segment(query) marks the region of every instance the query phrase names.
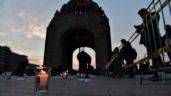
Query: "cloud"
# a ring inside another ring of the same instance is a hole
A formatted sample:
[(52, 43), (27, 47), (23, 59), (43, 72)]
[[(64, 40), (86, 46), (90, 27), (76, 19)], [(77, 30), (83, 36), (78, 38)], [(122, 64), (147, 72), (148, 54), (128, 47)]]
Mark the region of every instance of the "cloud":
[(24, 17), (27, 15), (25, 13), (21, 12), (17, 14), (17, 16), (24, 19)]
[(43, 17), (37, 18), (40, 16), (35, 16), (31, 14), (25, 13), (21, 12), (23, 13), (18, 13), (18, 15), (22, 20), (25, 24), (23, 27), (25, 29), (23, 30), (25, 35), (26, 35), (27, 38), (32, 38), (36, 37), (41, 38), (45, 38), (46, 28), (45, 22), (42, 22), (41, 19)]
[(0, 34), (0, 38), (5, 38), (6, 34), (5, 32), (1, 32)]
[[(44, 39), (45, 38), (47, 23), (45, 21), (47, 20), (42, 21), (42, 18), (44, 17), (38, 16), (34, 16), (36, 15), (32, 13), (20, 12), (18, 13), (17, 14), (15, 20), (13, 19), (11, 22), (14, 26), (9, 30), (14, 33), (22, 34), (28, 38), (29, 39), (36, 38), (40, 38)], [(15, 23), (13, 23), (14, 21)]]
[(3, 41), (5, 42), (0, 42), (0, 46), (8, 46), (14, 44), (12, 42), (8, 41)]
[(7, 36), (8, 34), (2, 31), (0, 33), (0, 41), (1, 39), (0, 45), (3, 46), (11, 45), (13, 43), (9, 41), (8, 40)]
[(30, 63), (38, 65), (43, 65), (43, 60), (42, 59), (34, 58), (29, 58), (29, 63)]
[(25, 33), (28, 38), (37, 37), (41, 38), (45, 38), (46, 28), (47, 27), (43, 24), (37, 24), (37, 22), (33, 23), (35, 24), (28, 24), (28, 28), (30, 29), (27, 29), (31, 31), (30, 32), (26, 31), (25, 32)]

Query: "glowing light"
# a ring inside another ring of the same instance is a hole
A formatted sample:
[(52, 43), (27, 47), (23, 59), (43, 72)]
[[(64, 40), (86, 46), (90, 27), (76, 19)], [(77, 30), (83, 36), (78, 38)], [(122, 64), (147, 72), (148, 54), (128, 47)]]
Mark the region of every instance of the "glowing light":
[(47, 85), (48, 75), (44, 70), (42, 70), (38, 73), (38, 77), (40, 78), (40, 85), (41, 87), (45, 87)]

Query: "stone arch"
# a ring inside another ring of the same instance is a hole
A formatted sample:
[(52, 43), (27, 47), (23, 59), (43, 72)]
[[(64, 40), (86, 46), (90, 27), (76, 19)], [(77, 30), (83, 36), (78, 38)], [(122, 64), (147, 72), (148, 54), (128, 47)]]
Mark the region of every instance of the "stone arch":
[[(96, 69), (100, 72), (101, 72), (106, 64), (106, 59), (108, 55), (111, 51), (111, 45), (110, 28), (108, 19), (101, 7), (100, 7), (94, 2), (92, 0), (88, 3), (83, 0), (71, 0), (66, 4), (64, 4), (60, 11), (56, 11), (56, 12), (49, 25), (47, 28), (46, 40), (45, 45), (44, 62), (44, 66), (48, 66), (54, 68), (59, 68), (59, 66), (63, 66), (64, 69), (69, 69), (73, 67), (71, 67), (72, 59), (72, 53), (74, 49), (85, 46), (89, 47), (95, 50), (96, 54)], [(84, 14), (70, 14), (71, 10), (73, 6), (77, 6), (79, 5), (87, 7), (88, 7), (88, 11)]]

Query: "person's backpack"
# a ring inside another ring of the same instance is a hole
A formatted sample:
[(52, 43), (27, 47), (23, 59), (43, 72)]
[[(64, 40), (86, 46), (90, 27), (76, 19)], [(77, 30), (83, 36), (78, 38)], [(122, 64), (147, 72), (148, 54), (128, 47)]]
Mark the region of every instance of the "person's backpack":
[(133, 47), (132, 50), (132, 55), (135, 60), (137, 57), (137, 53), (135, 49)]

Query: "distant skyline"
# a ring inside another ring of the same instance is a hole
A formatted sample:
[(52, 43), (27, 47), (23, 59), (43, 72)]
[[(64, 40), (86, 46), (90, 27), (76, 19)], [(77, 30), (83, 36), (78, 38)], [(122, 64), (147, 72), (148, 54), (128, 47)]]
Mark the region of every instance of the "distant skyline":
[[(45, 42), (46, 29), (50, 21), (53, 17), (56, 11), (56, 10), (60, 10), (60, 9), (63, 4), (68, 2), (70, 0), (14, 0), (0, 0), (0, 45), (3, 46), (9, 46), (13, 52), (14, 52), (28, 56), (30, 63), (34, 63), (42, 65), (43, 63), (44, 50)], [(124, 39), (128, 39), (132, 35), (135, 30), (133, 26), (139, 24), (141, 24), (142, 20), (141, 19), (137, 14), (138, 10), (145, 7), (146, 8), (151, 1), (152, 0), (93, 0), (98, 3), (98, 5), (102, 7), (106, 14), (109, 19), (111, 31), (112, 49), (115, 47), (120, 45), (120, 40), (124, 38)], [(141, 58), (145, 53), (146, 52), (144, 46), (140, 45), (139, 44), (139, 39), (135, 39), (137, 40), (131, 45), (137, 49), (139, 58)], [(162, 28), (160, 33), (164, 34)], [(168, 21), (171, 25), (170, 21), (170, 17)], [(161, 19), (160, 22), (162, 22)], [(168, 14), (170, 13), (165, 13)]]

